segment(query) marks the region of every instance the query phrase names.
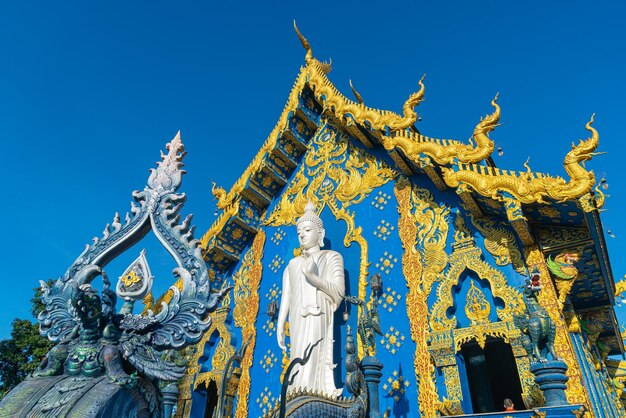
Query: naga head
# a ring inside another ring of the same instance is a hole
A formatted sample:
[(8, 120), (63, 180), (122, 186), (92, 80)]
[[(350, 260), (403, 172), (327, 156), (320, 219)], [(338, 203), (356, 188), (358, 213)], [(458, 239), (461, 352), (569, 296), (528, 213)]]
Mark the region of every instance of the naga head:
[(596, 129), (592, 125), (594, 121), (595, 114), (593, 114), (585, 126), (586, 130), (590, 132), (591, 136), (585, 140), (580, 140), (578, 144), (572, 143), (572, 149), (567, 154), (564, 161), (565, 164), (583, 163), (590, 160), (593, 157), (603, 153), (595, 152), (599, 144), (599, 135)]
[(102, 302), (95, 289), (88, 283), (79, 286), (74, 289), (71, 300), (77, 319), (84, 328), (94, 328), (98, 326), (98, 323), (102, 314)]
[(353, 334), (352, 334), (350, 326), (348, 324), (347, 329), (346, 335), (345, 350), (346, 354), (352, 354), (356, 353), (355, 339), (354, 338)]
[(416, 92), (413, 93), (408, 97), (403, 106), (403, 113), (405, 117), (411, 117), (413, 123), (417, 120), (418, 116), (414, 109), (416, 107), (424, 100), (425, 90), (424, 80), (426, 76), (425, 73), (418, 82), (420, 89)]
[(487, 135), (496, 128), (499, 124), (500, 117), (501, 113), (501, 109), (497, 102), (499, 94), (498, 92), (490, 103), (494, 108), (494, 112), (483, 117), (475, 128), (474, 131), (474, 136), (479, 135)]
[(555, 258), (556, 261), (558, 261), (562, 262), (566, 264), (572, 265), (577, 262), (578, 262), (579, 258), (578, 254), (572, 253), (563, 253)]
[(523, 288), (523, 293), (525, 297), (536, 297), (538, 293), (542, 288), (540, 281), (541, 281), (541, 275), (537, 266), (535, 265), (530, 273), (530, 278), (526, 279)]

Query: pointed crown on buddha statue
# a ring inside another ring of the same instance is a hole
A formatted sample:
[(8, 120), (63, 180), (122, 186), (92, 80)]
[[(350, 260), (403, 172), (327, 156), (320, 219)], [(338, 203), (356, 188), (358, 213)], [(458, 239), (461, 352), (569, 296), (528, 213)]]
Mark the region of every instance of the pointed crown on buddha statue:
[(295, 222), (297, 227), (301, 222), (308, 221), (312, 223), (317, 227), (320, 232), (324, 230), (324, 225), (322, 220), (317, 214), (317, 208), (313, 202), (309, 201), (306, 205), (304, 210), (304, 214)]

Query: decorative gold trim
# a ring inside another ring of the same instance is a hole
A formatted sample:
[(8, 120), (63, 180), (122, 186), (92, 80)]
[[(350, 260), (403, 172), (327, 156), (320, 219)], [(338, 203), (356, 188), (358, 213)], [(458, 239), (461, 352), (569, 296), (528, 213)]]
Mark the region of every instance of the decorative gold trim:
[(547, 412), (544, 412), (539, 410), (535, 408), (534, 410), (533, 408), (533, 416), (532, 414), (531, 418), (545, 418), (547, 414)]
[(599, 153), (594, 152), (598, 146), (599, 134), (592, 126), (594, 115), (584, 127), (592, 134), (587, 140), (581, 140), (578, 145), (572, 144), (572, 148), (564, 158), (564, 167), (570, 179), (566, 181), (565, 179), (531, 171), (526, 163), (527, 171), (515, 173), (486, 166), (460, 163), (454, 168), (442, 167), (445, 183), (451, 187), (457, 187), (462, 184), (466, 184), (481, 195), (492, 198), (502, 200), (502, 194), (507, 193), (523, 204), (540, 203), (546, 203), (546, 197), (555, 201), (562, 201), (578, 199), (591, 191), (595, 182), (595, 176), (593, 171), (588, 171), (581, 165)]
[(479, 288), (475, 286), (474, 281), (472, 281), (468, 292), (466, 296), (465, 309), (464, 309), (467, 317), (473, 326), (488, 323), (491, 310), (491, 306), (484, 294)]
[(502, 321), (511, 321), (514, 313), (521, 313), (524, 305), (522, 295), (506, 283), (505, 276), (482, 259), (482, 250), (476, 246), (474, 240), (466, 227), (461, 214), (457, 214), (455, 221), (456, 228), (452, 254), (450, 256), (450, 266), (437, 289), (437, 300), (431, 310), (430, 325), (434, 332), (449, 332), (456, 328), (456, 317), (448, 318), (446, 312), (454, 303), (451, 288), (457, 284), (462, 273), (467, 269), (476, 272), (481, 280), (485, 280), (489, 282), (493, 298), (500, 298), (504, 303), (504, 307), (496, 309), (498, 318)]
[(486, 341), (486, 337), (489, 336), (500, 338), (506, 343), (511, 343), (512, 339), (519, 337), (520, 333), (518, 329), (514, 327), (511, 321), (499, 322), (486, 323), (465, 328), (453, 329), (454, 343), (454, 351), (457, 352), (461, 349), (462, 345), (472, 340), (476, 340), (479, 346), (484, 349)]
[[(195, 346), (196, 350), (195, 354), (192, 358), (190, 368), (189, 366), (188, 374), (196, 376), (193, 386), (194, 390), (203, 384), (207, 387), (210, 381), (214, 381), (219, 389), (222, 378), (223, 371), (228, 360), (235, 352), (231, 342), (231, 335), (227, 328), (226, 319), (230, 308), (226, 305), (216, 311), (215, 315), (212, 315), (212, 323), (210, 328), (205, 334), (200, 342)], [(200, 369), (199, 360), (203, 353), (205, 346), (217, 330), (219, 337), (219, 341), (213, 350), (213, 354), (211, 358), (211, 368), (208, 372), (198, 373)]]
[(546, 310), (556, 325), (556, 336), (554, 346), (557, 355), (562, 358), (568, 367), (567, 373), (569, 380), (567, 383), (566, 395), (567, 399), (570, 404), (583, 404), (590, 408), (589, 397), (582, 383), (583, 376), (578, 363), (570, 337), (567, 324), (562, 316), (555, 288), (550, 278), (550, 274), (543, 254), (537, 246), (525, 248), (525, 256), (527, 265), (531, 270), (535, 265), (539, 270), (541, 277), (545, 278), (542, 282), (542, 290), (538, 297), (540, 303)]
[[(465, 163), (477, 163), (489, 157), (494, 149), (494, 142), (487, 136), (498, 124), (500, 116), (500, 108), (497, 103), (497, 94), (491, 103), (495, 111), (481, 119), (479, 123), (475, 128), (472, 138), (475, 145), (467, 144), (454, 140), (430, 138), (419, 133), (411, 131), (398, 131), (389, 136), (381, 136), (381, 142), (387, 151), (391, 151), (395, 149), (399, 149), (412, 161), (417, 163), (424, 154), (431, 158), (437, 163), (441, 165), (451, 164), (454, 160)], [(419, 83), (421, 87), (420, 91), (422, 95), (424, 90), (423, 77)]]
[(480, 218), (476, 217), (470, 211), (470, 218), (472, 223), (481, 233), (484, 237), (484, 247), (495, 259), (496, 265), (503, 266), (512, 264), (516, 272), (526, 277), (527, 272), (518, 247), (515, 237), (504, 222), (500, 222), (493, 218), (486, 216)]
[(520, 347), (524, 352), (522, 353), (514, 353), (522, 390), (522, 398), (527, 409), (528, 408), (532, 408), (544, 405), (545, 401), (543, 393), (535, 382), (535, 377), (530, 370), (530, 360), (524, 349)]
[(452, 401), (459, 401), (463, 399), (460, 378), (458, 368), (455, 364), (454, 366), (447, 366), (442, 368), (444, 379), (445, 387), (446, 385), (447, 398)]
[(245, 255), (238, 275), (235, 276), (235, 287), (234, 291), (235, 307), (233, 311), (233, 316), (236, 326), (241, 328), (242, 341), (248, 341), (248, 347), (241, 362), (241, 374), (235, 414), (235, 418), (243, 418), (248, 417), (248, 404), (250, 389), (250, 368), (253, 363), (253, 356), (256, 343), (256, 331), (255, 324), (259, 309), (260, 300), (259, 291), (263, 268), (262, 261), (266, 235), (264, 230), (259, 230), (250, 249)]
[(384, 130), (388, 128), (392, 130), (400, 130), (408, 128), (416, 122), (417, 115), (414, 109), (423, 99), (423, 88), (418, 92), (411, 94), (403, 106), (403, 116), (389, 111), (380, 110), (368, 107), (363, 104), (352, 101), (339, 92), (326, 76), (330, 71), (330, 64), (322, 63), (313, 57), (312, 50), (309, 42), (298, 29), (294, 20), (294, 28), (306, 52), (305, 61), (308, 72), (308, 84), (314, 92), (316, 98), (323, 106), (334, 114), (341, 121), (346, 115), (350, 115), (356, 122), (363, 125), (367, 123), (373, 130)]
[(403, 114), (399, 115), (393, 112), (375, 109), (353, 101), (344, 96), (330, 81), (327, 76), (328, 65), (320, 62), (314, 58), (306, 66), (308, 77), (307, 83), (313, 92), (315, 97), (325, 110), (330, 111), (338, 120), (343, 120), (349, 115), (357, 124), (369, 126), (372, 130), (383, 131), (389, 129), (393, 131), (406, 129), (412, 126), (417, 120), (417, 114), (414, 109), (423, 99), (423, 88), (409, 96), (403, 107)]
[[(439, 405), (439, 399), (434, 381), (435, 372), (428, 346), (430, 331), (425, 322), (428, 317), (428, 299), (432, 286), (447, 264), (447, 257), (445, 250), (448, 228), (447, 216), (450, 210), (446, 207), (437, 205), (429, 191), (412, 186), (406, 177), (402, 176), (396, 182), (394, 191), (398, 204), (399, 215), (398, 230), (404, 252), (402, 258), (402, 268), (409, 291), (406, 298), (407, 312), (410, 322), (411, 336), (416, 345), (414, 357), (414, 367), (418, 393), (418, 402), (421, 416), (427, 418), (436, 417)], [(418, 240), (424, 247), (421, 252), (415, 247)]]
[(202, 237), (200, 241), (201, 246), (206, 249), (211, 241), (224, 227), (228, 221), (228, 220), (237, 215), (239, 208), (239, 201), (235, 200), (234, 202), (224, 203), (226, 205), (222, 213), (218, 217), (213, 224)]

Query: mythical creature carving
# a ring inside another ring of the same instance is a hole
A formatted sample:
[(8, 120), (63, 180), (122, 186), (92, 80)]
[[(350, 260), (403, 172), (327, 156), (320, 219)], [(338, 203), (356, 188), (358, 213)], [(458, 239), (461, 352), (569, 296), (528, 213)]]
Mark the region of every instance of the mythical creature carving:
[(548, 361), (546, 351), (549, 352), (554, 360), (561, 360), (554, 351), (554, 343), (556, 335), (556, 325), (547, 312), (538, 302), (538, 294), (541, 289), (539, 282), (540, 279), (538, 270), (534, 270), (531, 274), (531, 279), (526, 281), (523, 292), (523, 299), (525, 303), (526, 309), (525, 313), (521, 315), (513, 315), (514, 324), (522, 331), (522, 343), (529, 356), (533, 357), (535, 361), (544, 362)]
[[(176, 193), (185, 171), (181, 170), (184, 148), (178, 134), (167, 146), (168, 151), (151, 174), (144, 190), (132, 192), (137, 205), (133, 204), (124, 224), (116, 213), (112, 224), (106, 226), (102, 238), (96, 238), (52, 286), (41, 283), (45, 308), (39, 315), (41, 333), (57, 344), (48, 354), (32, 379), (17, 387), (0, 406), (0, 410), (6, 412), (17, 406), (10, 399), (14, 391), (16, 400), (22, 387), (24, 392), (37, 385), (37, 380), (68, 376), (105, 380), (101, 384), (113, 384), (129, 389), (137, 388), (144, 398), (151, 397), (151, 408), (148, 416), (158, 416), (161, 408), (153, 401), (159, 397), (152, 390), (161, 383), (174, 382), (185, 374), (185, 366), (166, 358), (174, 352), (199, 341), (212, 322), (208, 314), (215, 310), (228, 289), (212, 292), (198, 239), (193, 238), (194, 227), (190, 225), (191, 215), (181, 222), (179, 213), (185, 200), (185, 195)], [(124, 273), (117, 287), (119, 296), (125, 299), (124, 307), (117, 313), (115, 308), (117, 297), (103, 268), (111, 261), (146, 235), (151, 229), (175, 259), (177, 266), (172, 273), (182, 280), (182, 290), (175, 286), (171, 287), (172, 298), (161, 304), (158, 315), (148, 311), (146, 315), (133, 314), (133, 303), (148, 294), (152, 278), (142, 253), (135, 265)], [(101, 274), (103, 287), (100, 296), (90, 283)], [(67, 411), (55, 410), (55, 416), (74, 416)], [(85, 394), (77, 393), (72, 402), (76, 403)], [(45, 405), (35, 405), (32, 410), (49, 408)]]
[(574, 265), (579, 259), (579, 255), (574, 253), (565, 252), (557, 255), (553, 260), (551, 256), (548, 256), (546, 263), (550, 272), (556, 277), (556, 284), (559, 291), (559, 302), (563, 305), (578, 275), (578, 270)]
[(357, 331), (366, 355), (375, 355), (376, 339), (376, 335), (383, 336), (380, 326), (380, 319), (378, 311), (378, 298), (372, 294), (370, 299), (371, 305), (371, 309), (368, 309), (367, 303), (361, 299), (353, 296), (345, 296), (346, 301), (359, 306), (362, 311), (358, 323)]
[[(480, 119), (479, 124), (475, 127), (472, 138), (475, 144), (465, 144), (459, 141), (433, 138), (409, 130), (396, 131), (388, 136), (382, 136), (381, 141), (386, 150), (400, 149), (410, 160), (415, 162), (419, 160), (421, 155), (426, 155), (431, 158), (438, 164), (450, 164), (455, 160), (462, 163), (477, 163), (489, 157), (494, 149), (494, 144), (488, 135), (498, 124), (500, 116), (500, 108), (497, 102), (498, 95), (490, 102), (494, 108), (494, 112)], [(419, 82), (421, 95), (424, 95), (423, 77)]]
[(306, 52), (305, 60), (306, 64), (305, 70), (308, 74), (307, 81), (315, 96), (322, 105), (340, 119), (350, 115), (357, 123), (369, 125), (373, 130), (384, 130), (388, 128), (392, 130), (401, 130), (411, 127), (417, 120), (417, 114), (414, 109), (423, 99), (423, 88), (409, 96), (403, 105), (403, 111), (402, 115), (389, 111), (383, 111), (368, 107), (360, 102), (355, 102), (342, 95), (327, 78), (327, 74), (331, 71), (331, 63), (321, 62), (313, 57), (312, 49), (309, 42), (299, 31), (294, 20), (294, 28)]
[[(584, 127), (592, 134), (588, 139), (582, 140), (577, 144), (572, 143), (572, 149), (566, 154), (563, 165), (569, 177), (568, 181), (561, 177), (555, 177), (545, 174), (532, 172), (526, 164), (527, 172), (517, 173), (510, 173), (491, 167), (487, 167), (471, 164), (461, 164), (457, 167), (449, 168), (442, 168), (445, 183), (450, 187), (459, 187), (463, 183), (483, 196), (503, 200), (503, 195), (508, 194), (521, 203), (525, 204), (538, 203), (547, 203), (546, 199), (556, 201), (564, 201), (583, 197), (591, 191), (595, 182), (595, 176), (593, 172), (585, 169), (583, 164), (600, 153), (595, 152), (599, 142), (598, 132), (592, 126), (594, 115)], [(596, 206), (600, 209), (603, 198), (598, 188), (596, 198)]]

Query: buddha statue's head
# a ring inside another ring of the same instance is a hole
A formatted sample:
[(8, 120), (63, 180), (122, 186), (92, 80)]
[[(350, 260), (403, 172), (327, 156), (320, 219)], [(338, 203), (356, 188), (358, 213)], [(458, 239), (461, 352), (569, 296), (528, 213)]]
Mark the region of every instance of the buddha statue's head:
[(304, 213), (296, 222), (298, 238), (302, 250), (308, 250), (316, 246), (323, 247), (323, 243), (325, 235), (325, 231), (323, 222), (317, 214), (316, 206), (312, 202), (308, 202), (305, 208)]

